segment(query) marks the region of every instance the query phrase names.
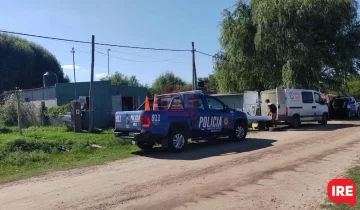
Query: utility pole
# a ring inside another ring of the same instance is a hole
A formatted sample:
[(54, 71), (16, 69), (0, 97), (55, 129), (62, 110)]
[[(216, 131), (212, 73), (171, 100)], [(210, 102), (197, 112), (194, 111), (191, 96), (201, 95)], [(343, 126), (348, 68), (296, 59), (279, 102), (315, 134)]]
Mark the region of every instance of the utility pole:
[(193, 80), (193, 90), (196, 90), (197, 88), (197, 77), (196, 72), (195, 57), (195, 53), (194, 42), (192, 42), (192, 64)]
[(109, 63), (109, 55), (110, 49), (107, 49), (108, 63), (108, 75), (110, 81), (110, 76)]
[(75, 51), (73, 46), (72, 51), (70, 51), (73, 55), (73, 67), (74, 81), (74, 87), (75, 85), (74, 89), (75, 95), (75, 100), (77, 100), (77, 96), (76, 85), (76, 80), (75, 65), (75, 56), (74, 58)]
[(21, 108), (21, 101), (20, 101), (21, 99), (18, 87), (17, 86), (15, 92), (17, 100), (17, 104), (18, 120), (18, 124), (19, 134), (22, 135), (22, 131), (21, 116), (22, 115)]
[(89, 92), (89, 126), (88, 131), (91, 132), (93, 131), (93, 110), (93, 101), (92, 90), (92, 86), (94, 78), (94, 68), (95, 44), (95, 37), (96, 36), (92, 35), (92, 44), (91, 61), (91, 76)]

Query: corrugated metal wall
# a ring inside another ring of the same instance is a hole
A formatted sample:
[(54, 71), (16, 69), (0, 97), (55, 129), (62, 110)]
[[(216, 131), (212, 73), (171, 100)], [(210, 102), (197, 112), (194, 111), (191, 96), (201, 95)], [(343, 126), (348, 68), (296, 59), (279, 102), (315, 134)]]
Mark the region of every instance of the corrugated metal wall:
[[(111, 85), (109, 81), (97, 81), (93, 83), (93, 94), (94, 118), (94, 122), (96, 127), (103, 128), (109, 127), (111, 125), (113, 118), (113, 107), (112, 96), (120, 95), (123, 96), (140, 96), (140, 101), (144, 101), (147, 93), (147, 89), (138, 87), (130, 87)], [(75, 83), (60, 83), (56, 85), (57, 105), (60, 106), (68, 103), (75, 98)], [(80, 96), (88, 96), (89, 92), (90, 82), (81, 82), (76, 84), (76, 88), (77, 98)]]
[(228, 94), (230, 95), (224, 94), (214, 94), (210, 96), (212, 96), (217, 98), (224, 102), (224, 103), (230, 108), (236, 109), (241, 111), (243, 108), (243, 94)]
[(34, 101), (47, 100), (56, 99), (56, 92), (55, 87), (50, 87), (46, 88), (41, 88), (37, 89), (25, 90), (22, 91), (24, 100), (29, 101)]

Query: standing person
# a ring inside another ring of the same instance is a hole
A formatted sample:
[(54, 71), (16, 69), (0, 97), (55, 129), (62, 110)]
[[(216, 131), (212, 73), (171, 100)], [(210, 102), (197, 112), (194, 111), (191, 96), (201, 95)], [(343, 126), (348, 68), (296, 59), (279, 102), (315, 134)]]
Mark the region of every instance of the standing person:
[(276, 127), (275, 123), (277, 111), (277, 108), (275, 104), (271, 103), (269, 99), (266, 99), (265, 102), (266, 102), (269, 109), (268, 116), (271, 116), (272, 126), (275, 127)]
[(329, 108), (329, 116), (330, 120), (334, 120), (335, 114), (334, 102), (334, 98), (332, 99), (331, 99), (328, 106)]

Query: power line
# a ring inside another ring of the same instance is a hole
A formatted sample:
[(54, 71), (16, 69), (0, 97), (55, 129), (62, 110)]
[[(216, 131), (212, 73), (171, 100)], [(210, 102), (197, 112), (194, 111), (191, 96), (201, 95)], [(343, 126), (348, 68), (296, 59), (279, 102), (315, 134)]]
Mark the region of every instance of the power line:
[[(183, 52), (187, 51), (189, 52), (192, 50), (178, 49), (161, 48), (143, 47), (134, 46), (122, 45), (113, 44), (99, 43), (93, 43), (96, 45), (109, 46), (114, 47), (125, 48), (138, 49), (145, 50), (164, 51), (175, 51), (179, 52), (183, 51)], [(92, 43), (88, 41), (84, 41), (68, 39), (52, 37), (24, 33), (8, 31), (4, 30), (0, 30), (0, 32), (5, 33), (18, 35), (34, 37), (47, 39), (51, 39), (53, 40), (70, 42), (87, 44), (91, 44)]]
[(207, 56), (214, 57), (215, 59), (216, 56), (208, 54), (209, 53), (206, 53), (199, 51), (196, 50), (194, 51)]
[(225, 58), (222, 58), (218, 56), (214, 55), (210, 55), (210, 54), (199, 51), (195, 51), (197, 50), (194, 51), (204, 55), (214, 58), (222, 60), (228, 62), (241, 63), (241, 62), (234, 60), (229, 60)]
[[(161, 60), (155, 61), (151, 61), (135, 60), (127, 59), (111, 55), (109, 55), (109, 57), (115, 58), (121, 60), (133, 62), (148, 63), (150, 63), (165, 62), (177, 59), (186, 55), (190, 53), (187, 53), (189, 52), (185, 53), (179, 56), (173, 58)], [(101, 54), (105, 56), (108, 56), (107, 54), (100, 51), (94, 51), (97, 53)]]
[(76, 52), (77, 51), (88, 54), (90, 52), (87, 52), (80, 50), (76, 48)]

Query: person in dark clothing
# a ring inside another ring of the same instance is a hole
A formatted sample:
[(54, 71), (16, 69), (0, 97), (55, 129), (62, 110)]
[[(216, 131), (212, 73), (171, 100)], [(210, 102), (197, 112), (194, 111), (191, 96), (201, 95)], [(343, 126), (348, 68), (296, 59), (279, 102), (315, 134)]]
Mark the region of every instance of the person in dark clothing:
[(330, 120), (334, 120), (335, 114), (334, 103), (334, 99), (331, 99), (328, 106), (329, 110), (329, 116)]
[(276, 127), (275, 123), (277, 111), (277, 108), (275, 104), (271, 103), (269, 99), (266, 99), (265, 101), (267, 104), (269, 110), (268, 115), (269, 116), (271, 116), (271, 120), (273, 128), (274, 127)]

